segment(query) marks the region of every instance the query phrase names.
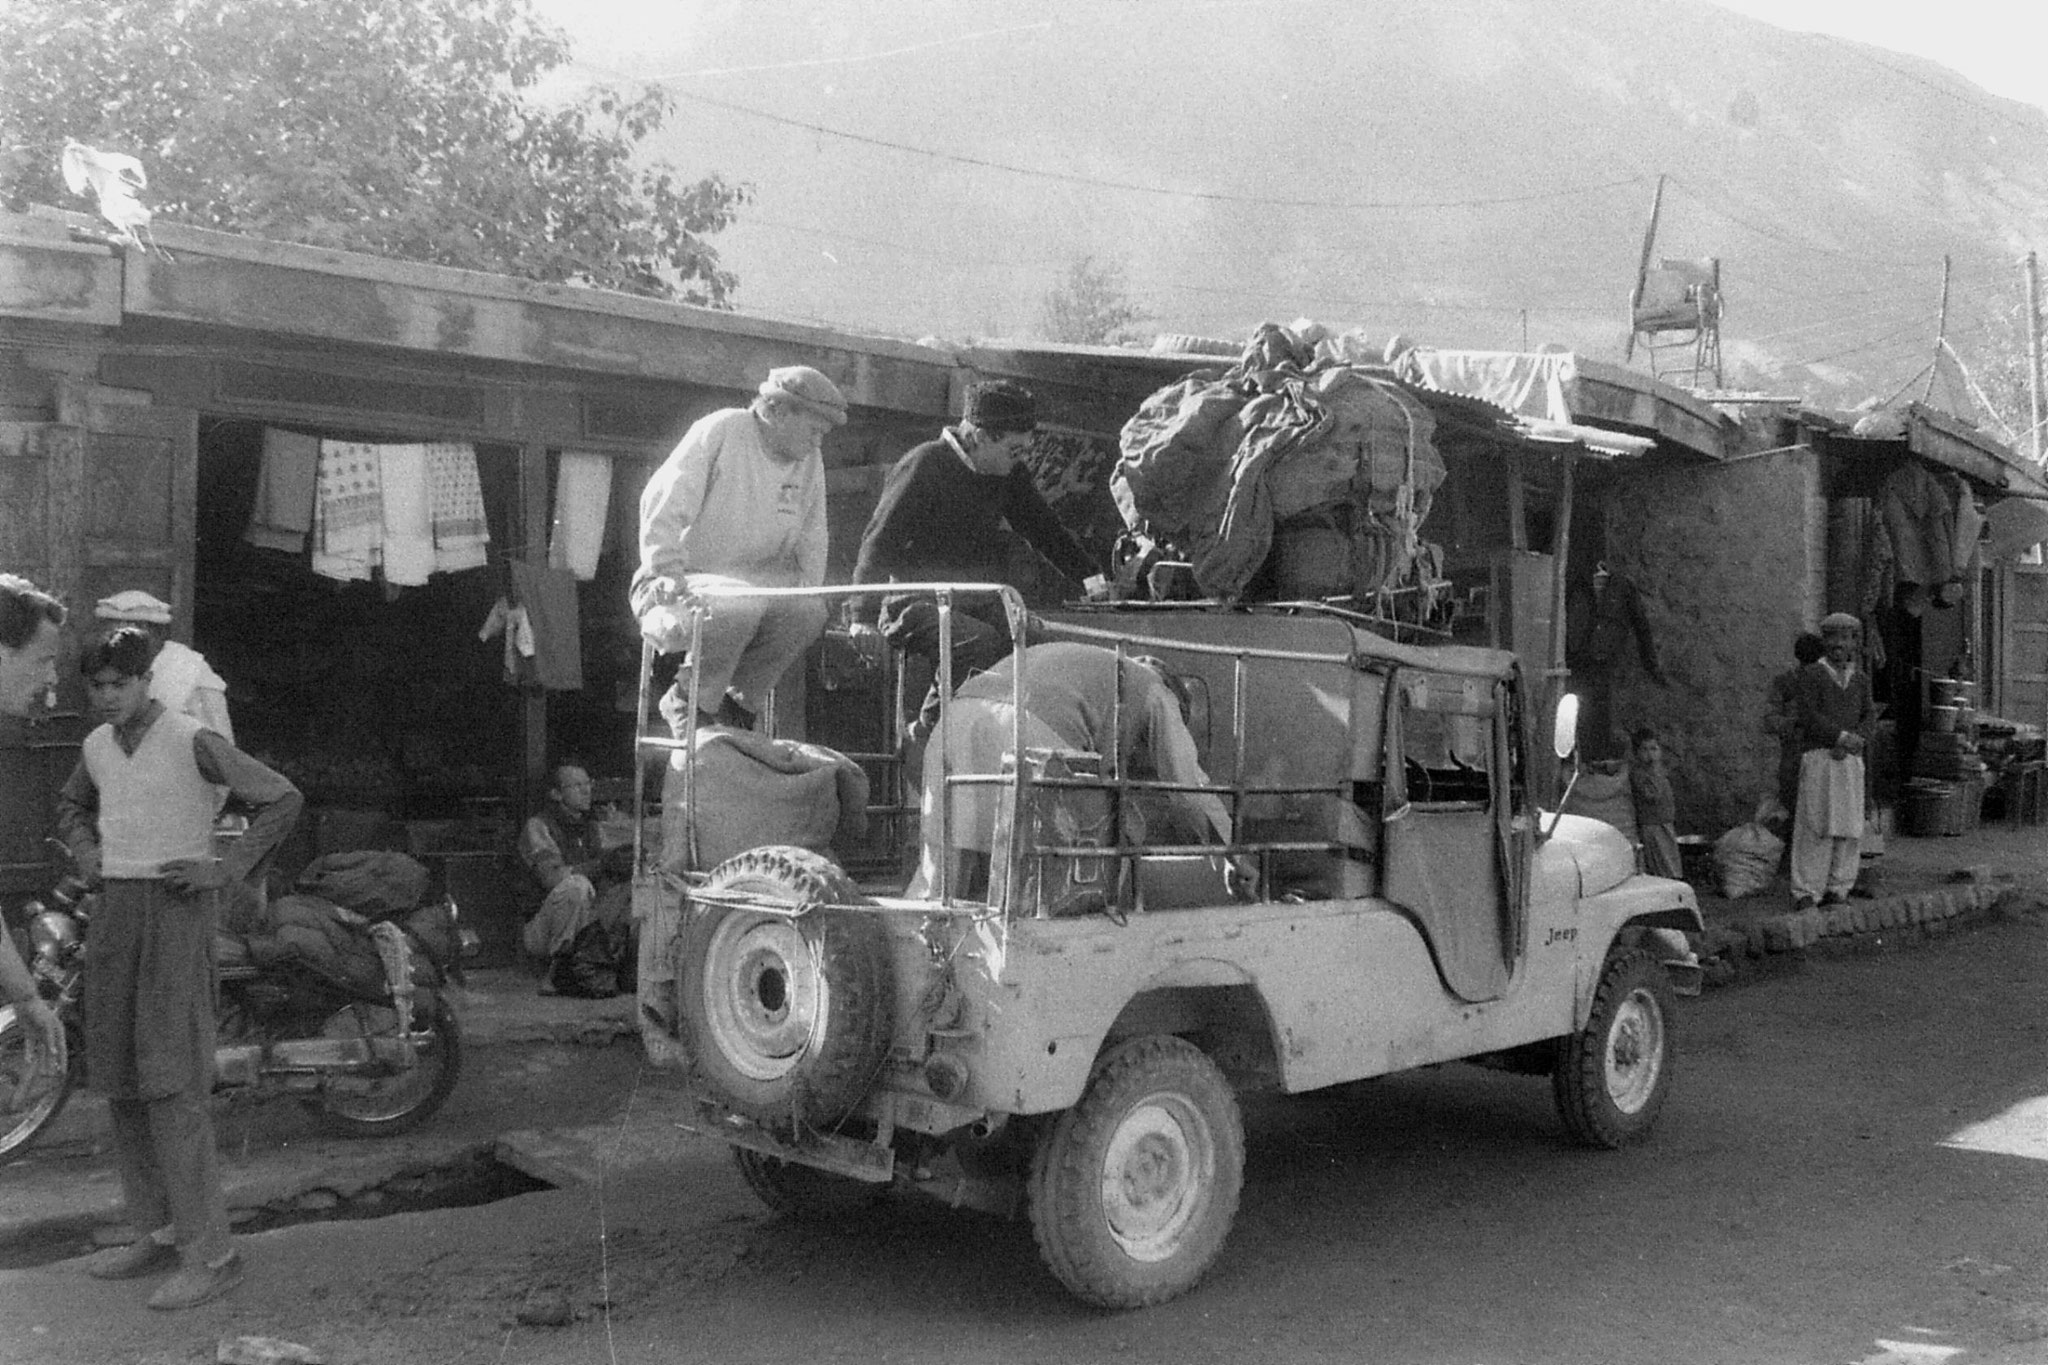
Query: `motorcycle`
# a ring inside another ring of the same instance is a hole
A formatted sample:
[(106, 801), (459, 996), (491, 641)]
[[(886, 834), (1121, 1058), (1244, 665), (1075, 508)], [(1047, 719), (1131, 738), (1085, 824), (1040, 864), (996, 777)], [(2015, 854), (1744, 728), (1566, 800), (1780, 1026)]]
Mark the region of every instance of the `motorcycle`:
[[(463, 925), (451, 895), (397, 917), (368, 917), (338, 904), (310, 902), (335, 939), (352, 949), (353, 971), (278, 947), (260, 936), (223, 930), (216, 933), (217, 1016), (216, 1093), (299, 1094), (331, 1130), (345, 1136), (390, 1136), (409, 1131), (435, 1113), (458, 1082), (463, 1060), (462, 1033), (446, 986), (460, 980), (462, 960), (475, 952), (477, 936)], [(44, 898), (25, 907), (33, 956), (30, 965), (43, 998), (55, 1007), (64, 1027), (56, 1046), (44, 1045), (11, 1005), (0, 1009), (0, 1162), (11, 1158), (56, 1120), (73, 1089), (84, 1083), (84, 966), (97, 894), (71, 863), (68, 850), (51, 840), (64, 871)]]

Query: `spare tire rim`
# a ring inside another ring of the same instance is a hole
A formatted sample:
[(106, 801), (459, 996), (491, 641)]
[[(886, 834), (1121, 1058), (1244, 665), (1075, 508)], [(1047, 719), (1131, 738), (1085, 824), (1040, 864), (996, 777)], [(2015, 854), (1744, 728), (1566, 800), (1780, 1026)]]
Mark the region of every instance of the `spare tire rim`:
[(1608, 1033), (1604, 1059), (1604, 1074), (1607, 1093), (1617, 1109), (1628, 1115), (1640, 1112), (1656, 1091), (1665, 1058), (1664, 1017), (1654, 996), (1648, 990), (1635, 989), (1621, 1002)]
[(1183, 1096), (1164, 1093), (1148, 1097), (1124, 1114), (1108, 1144), (1101, 1172), (1101, 1202), (1110, 1235), (1128, 1256), (1143, 1262), (1159, 1262), (1179, 1252), (1216, 1178), (1216, 1143), (1202, 1112)]
[(706, 947), (703, 976), (707, 1020), (717, 1052), (740, 1073), (755, 1081), (771, 1081), (789, 1074), (802, 1059), (822, 1011), (824, 983), (815, 958), (796, 921), (782, 917), (730, 913), (716, 926)]

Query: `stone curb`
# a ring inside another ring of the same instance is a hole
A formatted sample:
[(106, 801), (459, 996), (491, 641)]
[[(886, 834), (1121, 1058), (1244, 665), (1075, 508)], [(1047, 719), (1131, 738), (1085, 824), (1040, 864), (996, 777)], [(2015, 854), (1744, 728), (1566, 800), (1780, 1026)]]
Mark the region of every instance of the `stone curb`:
[(1772, 956), (1801, 953), (1814, 948), (1885, 948), (1947, 933), (1956, 923), (1978, 918), (1991, 910), (2010, 889), (1994, 885), (1988, 869), (1971, 869), (1968, 880), (1929, 890), (1828, 907), (1760, 916), (1737, 924), (1712, 925), (1695, 939), (1709, 985), (1724, 985), (1740, 976), (1744, 965), (1767, 962)]

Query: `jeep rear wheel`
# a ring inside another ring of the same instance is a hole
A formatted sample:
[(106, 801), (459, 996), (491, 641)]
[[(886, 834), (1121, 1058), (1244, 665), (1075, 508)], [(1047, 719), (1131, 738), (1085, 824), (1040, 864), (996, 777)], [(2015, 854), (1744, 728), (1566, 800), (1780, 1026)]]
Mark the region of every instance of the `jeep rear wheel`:
[(780, 1215), (807, 1221), (834, 1221), (848, 1219), (874, 1209), (890, 1189), (886, 1183), (868, 1183), (846, 1176), (786, 1161), (750, 1149), (734, 1147), (735, 1163), (747, 1185), (769, 1209)]
[(1648, 1135), (1669, 1092), (1674, 1068), (1673, 1033), (1674, 998), (1664, 968), (1646, 952), (1631, 949), (1609, 955), (1585, 1027), (1563, 1040), (1553, 1078), (1555, 1101), (1567, 1130), (1580, 1142), (1613, 1149), (1636, 1143)]
[(703, 889), (806, 910), (794, 916), (692, 898), (684, 927), (679, 1004), (693, 1066), (708, 1090), (731, 1109), (767, 1125), (784, 1128), (798, 1119), (814, 1128), (834, 1125), (857, 1105), (877, 1076), (886, 1053), (893, 1008), (885, 928), (876, 917), (848, 907), (869, 903), (829, 859), (797, 847), (764, 847), (731, 858), (711, 872)]
[(1195, 1286), (1217, 1257), (1234, 1220), (1242, 1187), (1244, 1156), (1242, 1127), (1235, 1096), (1219, 1068), (1197, 1048), (1176, 1036), (1154, 1035), (1127, 1042), (1101, 1059), (1079, 1103), (1049, 1126), (1034, 1155), (1028, 1192), (1034, 1234), (1049, 1270), (1076, 1296), (1099, 1307), (1134, 1308), (1165, 1302)]

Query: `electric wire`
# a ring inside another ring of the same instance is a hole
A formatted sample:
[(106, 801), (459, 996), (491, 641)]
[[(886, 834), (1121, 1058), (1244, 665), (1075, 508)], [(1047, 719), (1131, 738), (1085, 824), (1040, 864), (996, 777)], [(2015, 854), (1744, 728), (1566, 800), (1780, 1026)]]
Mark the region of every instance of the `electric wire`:
[(675, 98), (772, 123), (909, 155), (1032, 178), (1179, 199), (1270, 208), (1305, 208), (1364, 211), (1448, 210), (1572, 198), (1648, 182), (1655, 177), (1645, 172), (1600, 184), (1572, 186), (1514, 195), (1483, 196), (1443, 201), (1395, 201), (1299, 199), (1173, 188), (1018, 165), (938, 150), (847, 131), (693, 93), (674, 92)]

